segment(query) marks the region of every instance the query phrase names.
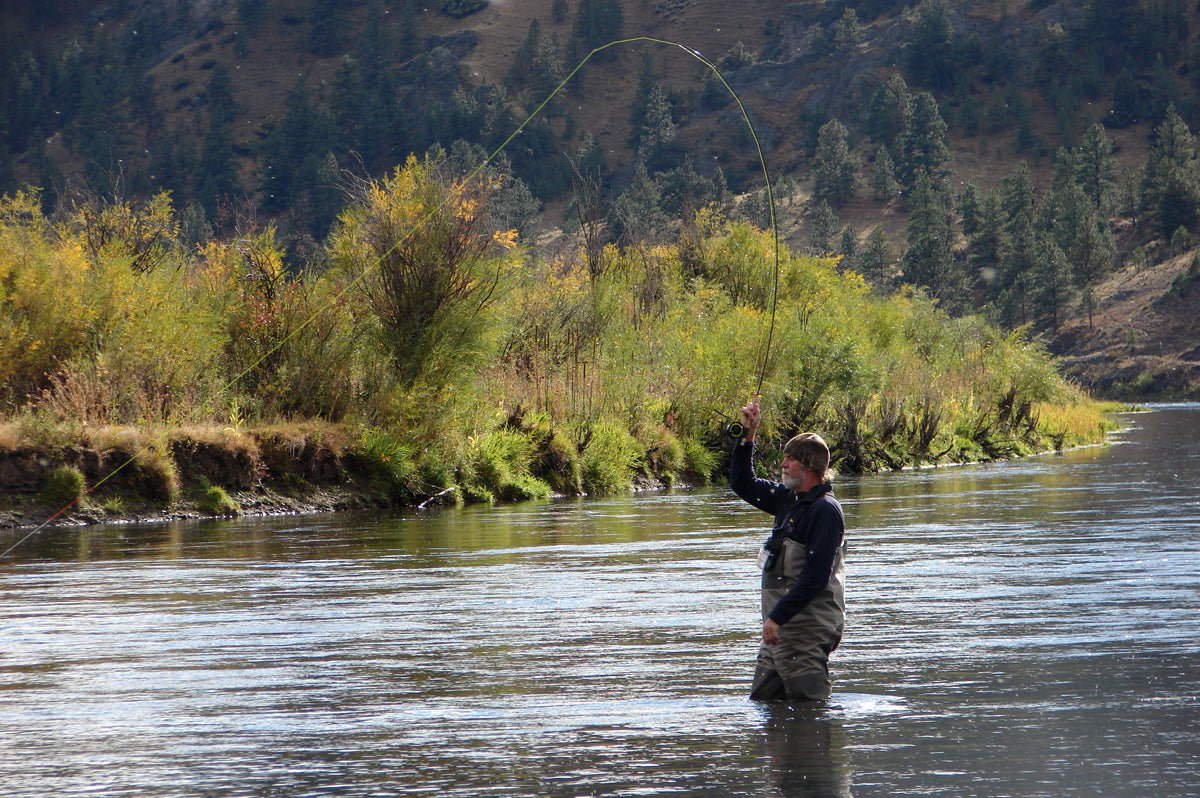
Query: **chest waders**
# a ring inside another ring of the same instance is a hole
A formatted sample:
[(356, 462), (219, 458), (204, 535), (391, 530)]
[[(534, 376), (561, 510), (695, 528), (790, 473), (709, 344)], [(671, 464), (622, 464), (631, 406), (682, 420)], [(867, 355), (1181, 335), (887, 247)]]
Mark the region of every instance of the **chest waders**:
[[(758, 653), (756, 671), (750, 697), (754, 700), (824, 700), (830, 697), (832, 689), (828, 673), (828, 658), (840, 642), (844, 627), (844, 544), (837, 551), (828, 585), (806, 606), (779, 629), (781, 641), (773, 646), (762, 644)], [(789, 538), (783, 540), (781, 552), (762, 574), (762, 618), (764, 622), (773, 608), (794, 586), (807, 561), (807, 551), (804, 544)]]

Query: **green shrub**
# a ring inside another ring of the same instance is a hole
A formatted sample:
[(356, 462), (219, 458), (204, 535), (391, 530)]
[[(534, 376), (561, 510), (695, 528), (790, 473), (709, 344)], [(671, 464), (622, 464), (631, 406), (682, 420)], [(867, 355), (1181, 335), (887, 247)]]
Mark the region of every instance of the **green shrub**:
[(241, 510), (240, 505), (228, 495), (226, 491), (218, 486), (210, 486), (204, 492), (198, 504), (199, 510), (206, 514), (216, 516), (235, 516), (240, 514)]
[(719, 456), (698, 441), (689, 440), (684, 443), (683, 464), (682, 470), (695, 484), (706, 485), (711, 480), (719, 465)]
[(86, 485), (84, 475), (77, 467), (65, 465), (59, 465), (54, 468), (46, 475), (38, 495), (39, 501), (47, 506), (58, 508), (65, 508), (81, 500), (86, 493)]
[(466, 17), (487, 7), (485, 0), (442, 0), (441, 7), (442, 12), (448, 16), (456, 18)]
[(496, 498), (493, 492), (474, 483), (465, 483), (460, 486), (461, 495), (464, 503), (469, 504), (495, 504)]
[(160, 445), (146, 444), (138, 447), (133, 458), (137, 476), (138, 490), (145, 498), (170, 506), (178, 500), (181, 489), (181, 483), (176, 463), (167, 450), (164, 441)]
[(654, 441), (646, 449), (644, 463), (649, 475), (659, 477), (668, 485), (672, 485), (684, 464), (685, 456), (684, 444), (671, 432), (665, 429), (659, 429)]
[(643, 461), (643, 452), (636, 440), (627, 430), (611, 421), (602, 420), (592, 424), (585, 433), (586, 441), (581, 452), (582, 479), (585, 492), (592, 496), (610, 495), (630, 490), (633, 476)]
[(412, 446), (398, 440), (390, 433), (373, 428), (369, 428), (363, 431), (360, 443), (361, 447), (360, 452), (366, 463), (376, 487), (385, 493), (391, 501), (404, 502), (411, 498), (414, 492), (412, 483), (417, 472), (413, 459), (414, 451)]
[(549, 485), (554, 492), (564, 495), (580, 495), (583, 491), (580, 458), (578, 450), (574, 443), (560, 431), (554, 431), (545, 437), (534, 456), (531, 465), (531, 473)]
[(546, 482), (531, 475), (526, 474), (515, 476), (503, 485), (499, 497), (502, 501), (513, 502), (547, 498), (551, 492), (551, 488)]
[(531, 455), (534, 447), (528, 436), (508, 429), (502, 429), (482, 436), (472, 442), (466, 461), (460, 471), (466, 500), (502, 501), (508, 502), (547, 497), (551, 491), (549, 483), (530, 474)]
[(1190, 260), (1186, 270), (1180, 272), (1173, 280), (1170, 292), (1177, 297), (1186, 298), (1200, 285), (1200, 257), (1194, 255)]

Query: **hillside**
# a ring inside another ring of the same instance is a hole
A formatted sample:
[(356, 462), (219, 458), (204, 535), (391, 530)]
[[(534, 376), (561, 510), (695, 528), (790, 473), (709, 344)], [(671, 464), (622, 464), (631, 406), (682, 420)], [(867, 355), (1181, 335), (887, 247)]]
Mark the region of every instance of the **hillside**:
[(1137, 400), (1146, 397), (1196, 397), (1196, 386), (1200, 381), (1200, 306), (1193, 276), (1191, 291), (1182, 297), (1171, 286), (1186, 274), (1195, 253), (1188, 253), (1153, 265), (1125, 266), (1101, 284), (1096, 292), (1096, 308), (1091, 314), (1080, 312), (1046, 340), (1052, 353), (1059, 356), (1065, 372), (1100, 395)]
[[(560, 174), (543, 177), (558, 152), (575, 152), (594, 134), (604, 152), (609, 189), (615, 195), (631, 182), (637, 154), (631, 146), (631, 109), (637, 102), (644, 54), (672, 100), (679, 141), (673, 152), (706, 178), (719, 171), (737, 194), (761, 187), (759, 166), (746, 126), (728, 96), (712, 97), (712, 73), (684, 47), (717, 64), (740, 45), (751, 57), (729, 61), (721, 73), (748, 110), (774, 180), (790, 179), (778, 198), (781, 237), (794, 249), (808, 247), (814, 222), (812, 146), (818, 124), (832, 117), (845, 123), (866, 183), (875, 151), (865, 132), (870, 97), (900, 69), (922, 33), (903, 3), (754, 2), (732, 7), (716, 0), (656, 0), (624, 3), (623, 39), (651, 38), (675, 43), (632, 41), (609, 48), (589, 62), (580, 79), (546, 113), (552, 144), (529, 134), (509, 147), (519, 166), (543, 175), (542, 185), (565, 185)], [(190, 191), (200, 200), (197, 171), (214, 124), (213, 75), (226, 73), (234, 110), (228, 128), (235, 175), (228, 202), (207, 205), (213, 223), (220, 211), (273, 216), (300, 238), (303, 209), (317, 203), (311, 192), (279, 201), (268, 177), (300, 95), (317, 107), (337, 105), (339, 72), (350, 55), (361, 60), (371, 32), (371, 2), (343, 3), (327, 40), (313, 45), (322, 4), (307, 0), (166, 0), (116, 3), (16, 0), (0, 8), (5, 43), (29, 38), (48, 57), (73, 46), (122, 48), (142, 59), (151, 97), (122, 99), (124, 157), (103, 168), (113, 191), (144, 195), (162, 186), (163, 150), (183, 147), (181, 174), (168, 183), (181, 207)], [(1078, 31), (1086, 25), (1083, 2), (962, 0), (950, 3), (949, 34), (980, 52), (966, 81), (927, 75), (948, 120), (950, 189), (996, 190), (1025, 162), (1035, 187), (1049, 186), (1064, 121), (1037, 87), (1047, 32)], [(1124, 265), (1092, 288), (1090, 313), (1078, 299), (1065, 309), (1058, 328), (1042, 323), (1033, 328), (1072, 376), (1101, 393), (1131, 398), (1198, 396), (1196, 295), (1171, 295), (1171, 283), (1191, 260), (1190, 252), (1160, 262), (1143, 254), (1167, 250), (1145, 231), (1121, 227), (1116, 242), (1123, 263), (1137, 254), (1137, 265)], [(556, 23), (553, 0), (503, 0), (459, 20), (418, 5), (411, 20), (417, 43), (415, 53), (391, 66), (402, 115), (391, 123), (406, 126), (454, 107), (459, 88), (486, 106), (507, 77), (534, 20), (562, 47), (563, 71), (577, 3)], [(69, 194), (72, 182), (96, 166), (79, 129), (66, 126), (50, 133), (44, 146), (11, 152), (12, 184), (52, 182), (55, 196)], [(864, 188), (837, 209), (837, 219), (863, 239), (878, 227), (897, 253), (905, 248), (909, 209), (903, 194), (880, 201)], [(1134, 180), (1152, 143), (1150, 123), (1135, 120), (1106, 126), (1124, 179)], [(999, 96), (1001, 82), (1017, 88), (1028, 113), (1023, 134), (1035, 144), (1018, 147), (1011, 120), (969, 129), (960, 120), (970, 97), (1001, 114), (1016, 95)], [(1070, 129), (1074, 141), (1088, 122), (1112, 120), (1115, 104), (1103, 94), (1081, 104)], [(542, 195), (541, 224), (547, 230), (563, 225), (570, 191)], [(862, 35), (844, 49), (833, 47), (831, 34), (851, 7), (859, 9)], [(536, 107), (538, 95), (513, 91), (504, 95), (515, 125)], [(327, 137), (319, 146), (338, 151), (340, 165), (351, 170), (362, 155)], [(386, 30), (398, 35), (404, 3), (381, 3)], [(438, 127), (432, 126), (406, 140), (420, 152)], [(1194, 82), (1181, 65), (1175, 79), (1187, 98)], [(967, 241), (960, 233), (952, 245), (964, 260)], [(309, 224), (306, 235), (320, 237), (321, 224)], [(482, 141), (489, 149), (503, 130)], [(129, 44), (153, 36), (152, 46)], [(294, 251), (313, 252), (315, 242)]]

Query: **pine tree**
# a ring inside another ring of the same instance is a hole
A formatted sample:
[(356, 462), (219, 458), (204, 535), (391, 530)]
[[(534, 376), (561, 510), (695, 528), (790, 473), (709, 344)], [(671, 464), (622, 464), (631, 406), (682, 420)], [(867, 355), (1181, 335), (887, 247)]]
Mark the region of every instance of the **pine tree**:
[(848, 131), (838, 120), (832, 119), (819, 129), (817, 146), (813, 164), (814, 184), (813, 196), (838, 208), (855, 194), (857, 179), (857, 165), (851, 155), (847, 141)]
[(397, 59), (404, 60), (410, 58), (420, 52), (420, 45), (418, 37), (416, 0), (401, 0), (399, 7), (397, 50)]
[(974, 180), (969, 180), (959, 197), (958, 207), (960, 216), (960, 225), (964, 234), (968, 236), (974, 235), (978, 231), (981, 212), (979, 190)]
[(238, 109), (233, 93), (227, 67), (218, 64), (213, 70), (206, 88), (207, 107), (211, 121), (227, 125), (231, 125)]
[(216, 117), (211, 121), (201, 147), (195, 195), (211, 219), (216, 217), (220, 206), (224, 200), (234, 194), (236, 187), (236, 175), (235, 158), (232, 142), (231, 124)]
[(876, 226), (868, 236), (863, 251), (858, 258), (858, 266), (861, 274), (873, 286), (883, 289), (891, 285), (891, 273), (894, 261), (892, 252), (882, 228)]
[(409, 148), (413, 125), (403, 112), (397, 100), (398, 89), (395, 65), (400, 58), (400, 45), (385, 22), (384, 9), (379, 0), (373, 0), (367, 11), (367, 22), (352, 57), (344, 57), (334, 78), (334, 89), (331, 93), (330, 108), (346, 150), (354, 150), (370, 172), (377, 172), (389, 168), (403, 158)]
[(639, 162), (629, 188), (618, 197), (613, 206), (613, 225), (620, 243), (629, 245), (641, 242), (654, 243), (667, 231), (668, 219), (662, 209), (662, 196), (657, 182), (649, 174), (643, 164)]
[(1111, 110), (1105, 122), (1115, 127), (1124, 127), (1135, 124), (1143, 119), (1147, 103), (1146, 92), (1138, 79), (1129, 68), (1125, 66), (1114, 79), (1111, 94)]
[(151, 147), (150, 165), (151, 179), (158, 186), (171, 193), (173, 197), (183, 198), (190, 195), (193, 181), (199, 174), (198, 156), (191, 137), (182, 130), (174, 129), (154, 142)]
[(1179, 105), (1181, 99), (1178, 87), (1173, 72), (1167, 66), (1161, 53), (1158, 53), (1147, 97), (1147, 111), (1151, 124), (1158, 124), (1165, 119), (1168, 108)]
[(886, 200), (896, 195), (899, 190), (899, 184), (895, 175), (895, 167), (887, 147), (881, 144), (877, 150), (873, 172), (872, 183), (876, 199)]
[(573, 37), (585, 51), (597, 48), (621, 38), (624, 25), (624, 15), (621, 0), (580, 0), (573, 25)]
[(629, 143), (635, 150), (639, 159), (644, 162), (651, 173), (662, 171), (670, 167), (669, 156), (675, 146), (677, 134), (672, 105), (660, 82), (648, 50), (643, 50), (638, 78), (638, 89), (630, 110), (630, 132)]
[(348, 21), (345, 16), (345, 4), (339, 0), (312, 0), (309, 12), (310, 31), (306, 43), (310, 52), (323, 56), (333, 55), (341, 51), (343, 45), (342, 40), (348, 26)]
[(1103, 213), (1110, 205), (1117, 183), (1117, 160), (1113, 154), (1114, 149), (1112, 140), (1108, 137), (1102, 125), (1094, 123), (1085, 132), (1072, 161), (1074, 169), (1074, 178), (1084, 190), (1095, 208)]
[(636, 150), (640, 144), (642, 136), (646, 128), (646, 118), (651, 96), (656, 88), (660, 88), (659, 78), (655, 69), (653, 59), (648, 49), (642, 49), (637, 80), (637, 89), (630, 107), (630, 135), (627, 143)]
[[(1073, 296), (1074, 278), (1067, 254), (1060, 245), (1060, 210), (1063, 204), (1051, 197), (1044, 204), (1038, 227), (1038, 234), (1033, 246), (1033, 307), (1040, 321), (1048, 317), (1052, 329), (1058, 329), (1061, 313)], [(1087, 200), (1075, 184), (1069, 184), (1066, 191), (1072, 191), (1077, 206), (1086, 209)]]
[(999, 292), (996, 287), (1000, 269), (1001, 253), (1007, 246), (1003, 209), (998, 194), (989, 191), (980, 202), (974, 231), (970, 234), (967, 252), (969, 272), (973, 279), (981, 281), (991, 296)]
[(1054, 187), (1039, 215), (1039, 227), (1049, 233), (1070, 267), (1075, 285), (1082, 286), (1096, 281), (1108, 273), (1115, 260), (1116, 245), (1111, 231), (1080, 184), (1074, 181), (1066, 181)]
[(837, 265), (841, 271), (859, 271), (859, 241), (857, 233), (849, 224), (842, 229), (837, 250), (837, 254), (842, 258)]
[(1039, 231), (1035, 223), (1036, 199), (1026, 163), (1022, 162), (1015, 173), (1004, 181), (1001, 193), (1000, 204), (1005, 219), (1004, 233), (996, 279), (992, 285), (993, 305), (998, 314), (1000, 323), (1011, 328), (1030, 322), (1036, 311), (1034, 299)]
[(1132, 43), (1130, 34), (1141, 28), (1141, 11), (1138, 3), (1131, 3), (1127, 0), (1091, 0), (1083, 25), (1078, 34), (1078, 42), (1081, 50), (1101, 54), (1105, 59), (1105, 67), (1110, 69), (1121, 63)]
[(78, 110), (67, 130), (67, 139), (83, 160), (85, 173), (89, 186), (98, 193), (120, 192), (128, 130), (119, 78), (119, 70), (110, 47), (103, 40), (90, 55), (80, 57), (77, 65), (86, 71), (79, 76), (79, 103)]
[(898, 171), (902, 184), (910, 188), (922, 177), (929, 177), (934, 184), (940, 184), (946, 177), (945, 165), (950, 156), (947, 134), (947, 128), (933, 95), (928, 92), (921, 92), (913, 99), (900, 142), (901, 155)]
[(809, 245), (810, 250), (814, 255), (823, 256), (833, 253), (835, 246), (834, 242), (838, 235), (841, 225), (840, 221), (831, 207), (825, 200), (821, 200), (817, 205), (813, 215), (810, 228)]
[(950, 20), (949, 8), (946, 0), (921, 0), (913, 13), (914, 31), (912, 39), (904, 46), (905, 60), (909, 72), (918, 83), (941, 89), (947, 89), (953, 87), (956, 57), (953, 29)]
[(7, 194), (13, 191), (16, 187), (13, 177), (12, 160), (7, 144), (0, 136), (0, 194)]
[(1140, 205), (1158, 235), (1168, 240), (1178, 227), (1184, 227), (1190, 231), (1196, 230), (1197, 219), (1200, 214), (1200, 163), (1198, 159), (1196, 142), (1187, 125), (1172, 106), (1157, 131), (1157, 139), (1148, 157), (1144, 168), (1140, 196)]
[(906, 127), (912, 101), (912, 95), (902, 75), (897, 71), (891, 75), (885, 84), (875, 91), (870, 101), (866, 125), (868, 135), (874, 143), (887, 147), (893, 153), (897, 152), (899, 140)]
[(525, 40), (515, 53), (504, 83), (510, 90), (519, 91), (523, 89), (531, 77), (534, 57), (538, 46), (540, 35), (540, 22), (535, 18), (530, 21)]
[(671, 104), (661, 86), (656, 84), (652, 90), (646, 106), (642, 129), (637, 150), (639, 157), (653, 173), (661, 171), (669, 165), (669, 156), (676, 144), (677, 134)]
[(319, 170), (327, 155), (335, 147), (336, 137), (333, 121), (326, 112), (314, 105), (302, 79), (289, 95), (287, 101), (288, 111), (283, 121), (267, 138), (263, 163), (263, 206), (269, 210), (282, 210), (290, 207), (299, 196), (310, 191), (319, 181)]
[(1001, 204), (1006, 220), (1006, 231), (1011, 237), (1024, 230), (1033, 227), (1035, 217), (1036, 195), (1030, 175), (1028, 164), (1022, 160), (1012, 175), (1003, 180), (1001, 194)]
[(906, 283), (926, 288), (947, 312), (959, 313), (966, 305), (968, 287), (965, 274), (954, 258), (952, 246), (953, 233), (951, 204), (945, 191), (937, 187), (928, 175), (921, 175), (910, 194), (911, 209), (906, 231), (907, 247), (901, 262), (901, 272)]
[(836, 51), (840, 54), (845, 55), (850, 53), (861, 43), (865, 36), (864, 30), (860, 22), (856, 11), (852, 8), (847, 8), (837, 24), (833, 42)]
[(549, 37), (541, 37), (535, 49), (531, 67), (530, 90), (534, 98), (540, 100), (550, 96), (563, 80), (565, 70), (556, 32)]

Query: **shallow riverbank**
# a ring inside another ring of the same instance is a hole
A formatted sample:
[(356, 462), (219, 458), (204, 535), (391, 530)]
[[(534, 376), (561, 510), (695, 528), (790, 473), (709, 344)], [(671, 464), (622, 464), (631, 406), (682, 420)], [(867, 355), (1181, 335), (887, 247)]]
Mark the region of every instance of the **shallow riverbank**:
[[(79, 525), (162, 521), (219, 516), (271, 516), (399, 506), (415, 496), (388, 490), (375, 463), (347, 430), (327, 425), (253, 430), (184, 428), (167, 431), (150, 431), (133, 428), (92, 429), (71, 437), (47, 441), (16, 440), (0, 446), (0, 528), (20, 528), (44, 524)], [(66, 475), (67, 486), (52, 490), (54, 479)]]
[[(152, 522), (227, 516), (260, 517), (423, 507), (459, 503), (505, 503), (553, 495), (602, 495), (675, 486), (699, 486), (723, 478), (730, 442), (723, 436), (713, 445), (683, 445), (667, 434), (647, 445), (624, 432), (620, 446), (606, 446), (596, 435), (583, 447), (556, 431), (515, 423), (485, 439), (472, 439), (467, 449), (452, 457), (438, 456), (438, 440), (407, 441), (374, 431), (310, 421), (257, 428), (186, 427), (160, 428), (126, 426), (30, 429), (16, 423), (0, 424), (0, 529)], [(840, 472), (852, 473), (1008, 459), (1047, 450), (1099, 443), (1115, 426), (1095, 406), (1069, 435), (1045, 423), (1015, 427), (1007, 435), (958, 441), (934, 457), (900, 445), (887, 452), (862, 438), (831, 440)]]
[[(451, 505), (465, 501), (461, 487), (424, 486), (424, 491), (397, 491), (380, 472), (379, 463), (338, 435), (311, 433), (282, 438), (276, 430), (268, 434), (222, 432), (201, 441), (194, 430), (172, 435), (166, 456), (156, 456), (140, 442), (117, 448), (98, 449), (85, 445), (55, 447), (27, 446), (0, 450), (0, 530), (22, 530), (47, 525), (63, 527), (108, 524), (156, 523), (217, 517), (271, 517), (374, 510), (420, 509)], [(79, 470), (84, 494), (49, 501), (44, 488), (51, 474), (62, 467)], [(632, 491), (699, 485), (703, 480), (638, 474), (630, 481)], [(214, 505), (214, 493), (222, 499)]]

